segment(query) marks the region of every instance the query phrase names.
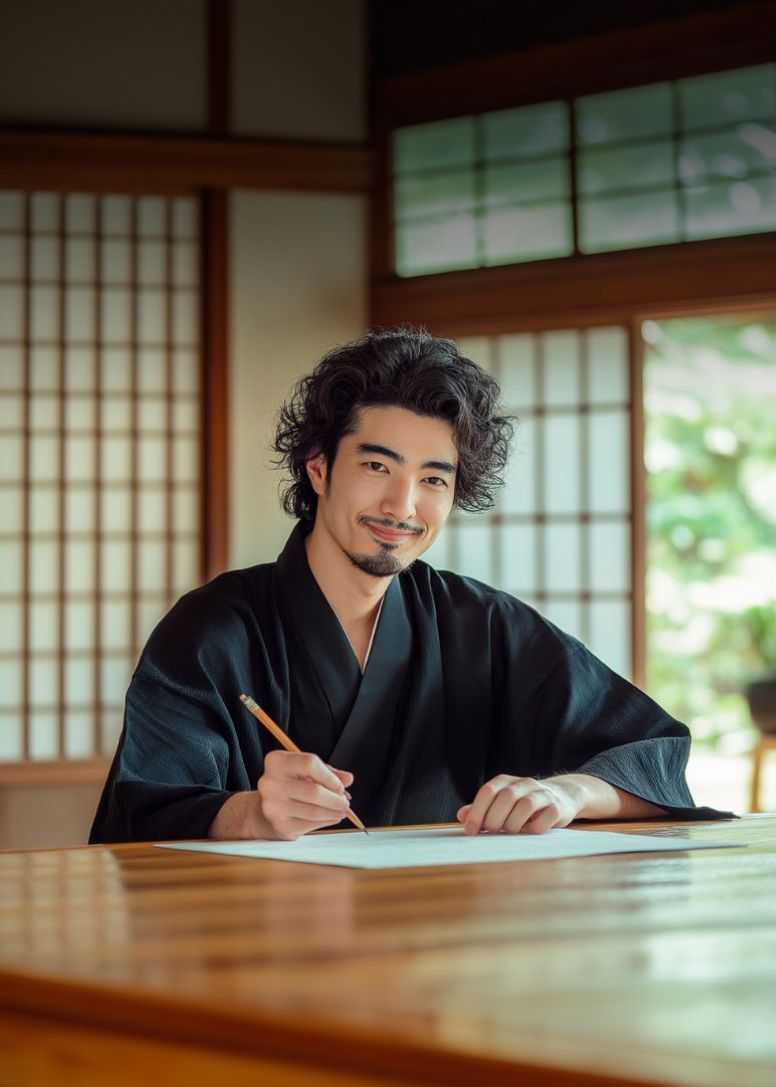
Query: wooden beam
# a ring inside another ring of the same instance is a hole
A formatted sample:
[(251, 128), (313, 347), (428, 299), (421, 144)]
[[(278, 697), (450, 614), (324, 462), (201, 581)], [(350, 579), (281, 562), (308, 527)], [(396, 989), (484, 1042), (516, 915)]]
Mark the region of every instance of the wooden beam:
[(776, 2), (763, 0), (713, 11), (590, 36), (399, 76), (384, 82), (379, 89), (379, 112), (394, 126), (580, 95), (771, 61), (776, 53)]
[(706, 307), (772, 306), (776, 297), (776, 232), (742, 238), (697, 242), (475, 270), (406, 279), (395, 278), (374, 284), (372, 292), (371, 324), (389, 327), (408, 322), (455, 335), (511, 331), (524, 328), (584, 326), (607, 320), (628, 320), (636, 312), (659, 316)]
[(364, 193), (370, 191), (373, 169), (373, 152), (365, 146), (200, 137), (97, 134), (77, 132), (0, 129), (0, 188), (14, 188), (92, 192), (159, 193), (194, 193), (204, 187)]

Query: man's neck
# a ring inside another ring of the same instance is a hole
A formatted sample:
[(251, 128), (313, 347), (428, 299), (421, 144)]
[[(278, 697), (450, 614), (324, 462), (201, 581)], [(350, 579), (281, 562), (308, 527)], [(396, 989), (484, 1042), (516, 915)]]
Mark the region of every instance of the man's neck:
[(311, 572), (327, 601), (347, 631), (375, 618), (380, 603), (393, 577), (375, 577), (355, 567), (340, 546), (317, 523), (305, 540), (306, 553)]

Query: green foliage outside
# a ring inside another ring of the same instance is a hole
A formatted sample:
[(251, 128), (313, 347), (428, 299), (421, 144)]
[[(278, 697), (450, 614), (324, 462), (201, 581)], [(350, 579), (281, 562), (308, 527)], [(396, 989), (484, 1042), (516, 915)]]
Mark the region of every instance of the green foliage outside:
[(648, 492), (647, 515), (647, 682), (650, 693), (676, 716), (690, 724), (697, 743), (725, 754), (750, 748), (755, 736), (742, 690), (749, 679), (776, 670), (776, 320), (695, 318), (645, 323), (645, 454)]

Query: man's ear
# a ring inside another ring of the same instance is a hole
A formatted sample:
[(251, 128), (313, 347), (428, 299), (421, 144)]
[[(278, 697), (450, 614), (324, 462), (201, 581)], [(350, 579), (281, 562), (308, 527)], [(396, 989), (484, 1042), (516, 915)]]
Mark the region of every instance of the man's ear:
[(316, 494), (320, 496), (325, 493), (327, 478), (327, 462), (324, 453), (320, 453), (307, 460), (305, 465), (308, 477), (313, 488)]

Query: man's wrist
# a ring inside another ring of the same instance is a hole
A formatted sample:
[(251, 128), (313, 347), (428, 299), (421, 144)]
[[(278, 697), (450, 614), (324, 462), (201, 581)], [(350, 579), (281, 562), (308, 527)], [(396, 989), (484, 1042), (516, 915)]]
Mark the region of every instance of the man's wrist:
[(248, 791), (233, 794), (225, 801), (214, 818), (208, 830), (208, 837), (214, 839), (252, 839), (270, 837), (269, 827), (261, 812), (260, 798), (257, 791)]

